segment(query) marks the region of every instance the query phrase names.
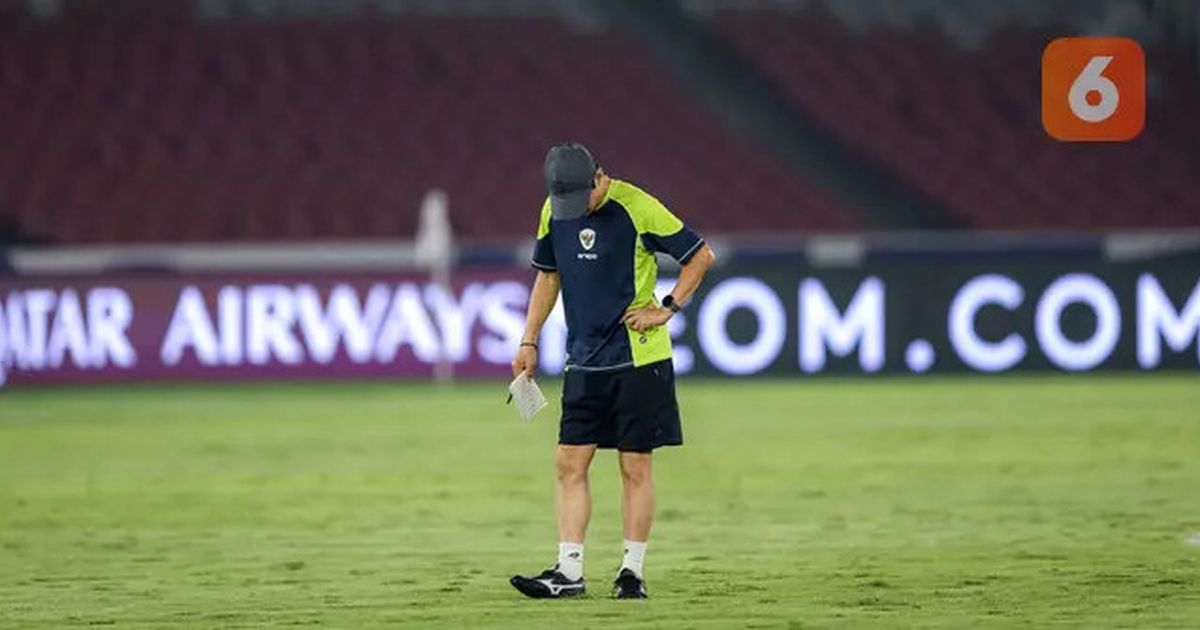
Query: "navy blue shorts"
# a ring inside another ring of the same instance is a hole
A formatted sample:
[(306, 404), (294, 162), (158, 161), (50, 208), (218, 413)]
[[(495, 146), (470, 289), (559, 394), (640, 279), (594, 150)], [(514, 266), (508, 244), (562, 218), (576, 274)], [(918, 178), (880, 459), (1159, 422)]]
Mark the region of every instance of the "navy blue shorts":
[(610, 371), (567, 370), (564, 377), (559, 443), (570, 445), (596, 445), (600, 448), (612, 448), (632, 452), (648, 452), (662, 446), (679, 445), (683, 442), (679, 411), (676, 397), (672, 361), (666, 360), (639, 367)]

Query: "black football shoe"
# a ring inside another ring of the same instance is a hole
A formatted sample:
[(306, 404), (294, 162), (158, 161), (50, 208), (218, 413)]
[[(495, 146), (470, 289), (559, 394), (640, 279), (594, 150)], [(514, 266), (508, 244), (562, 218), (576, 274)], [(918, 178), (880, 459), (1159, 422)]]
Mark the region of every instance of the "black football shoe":
[(558, 571), (558, 564), (554, 568), (548, 569), (536, 576), (530, 577), (516, 575), (510, 578), (511, 585), (527, 597), (534, 598), (562, 598), (579, 596), (585, 594), (585, 581), (582, 577), (574, 582)]
[(637, 576), (634, 572), (627, 568), (623, 568), (614, 582), (614, 597), (618, 599), (645, 599), (648, 597), (645, 586), (644, 580)]

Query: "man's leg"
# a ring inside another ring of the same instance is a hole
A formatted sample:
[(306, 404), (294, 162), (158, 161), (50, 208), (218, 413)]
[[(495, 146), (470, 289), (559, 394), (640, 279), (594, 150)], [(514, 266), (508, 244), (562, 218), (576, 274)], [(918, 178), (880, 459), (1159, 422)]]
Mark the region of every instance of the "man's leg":
[(597, 445), (573, 445), (559, 444), (556, 453), (556, 509), (560, 538), (557, 565), (534, 576), (513, 575), (509, 582), (524, 595), (534, 598), (554, 598), (578, 596), (585, 592), (585, 583), (583, 579), (583, 544), (591, 508), (588, 480), (588, 469)]
[(588, 470), (596, 449), (596, 445), (569, 445), (559, 444), (556, 451), (556, 508), (560, 541), (558, 562), (562, 573), (571, 579), (577, 579), (583, 574), (583, 545), (590, 516), (591, 506), (588, 478)]
[(663, 360), (622, 372), (614, 406), (617, 425), (619, 459), (623, 482), (622, 505), (625, 545), (624, 559), (614, 583), (614, 595), (618, 598), (646, 598), (647, 594), (643, 573), (644, 557), (653, 519), (655, 500), (652, 470), (652, 451), (659, 447), (683, 444), (683, 440), (674, 388), (673, 368), (670, 360)]
[(652, 452), (620, 452), (619, 459), (623, 482), (622, 501), (622, 510), (625, 544), (625, 550), (622, 569), (628, 568), (642, 578), (644, 555), (652, 524), (654, 509), (654, 488), (652, 474)]

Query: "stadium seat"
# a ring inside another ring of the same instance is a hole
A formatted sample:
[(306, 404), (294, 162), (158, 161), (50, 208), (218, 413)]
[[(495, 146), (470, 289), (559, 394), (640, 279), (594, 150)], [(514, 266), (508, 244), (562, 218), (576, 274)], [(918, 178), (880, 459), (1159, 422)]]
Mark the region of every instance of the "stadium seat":
[(1152, 69), (1173, 92), (1170, 99), (1150, 100), (1147, 128), (1136, 141), (1124, 144), (1083, 146), (1052, 141), (1045, 135), (1040, 122), (1040, 53), (1049, 37), (1018, 26), (996, 30), (978, 51), (966, 50), (929, 27), (853, 29), (822, 13), (761, 9), (750, 11), (719, 11), (711, 18), (716, 30), (782, 89), (799, 114), (824, 125), (839, 140), (945, 206), (967, 226), (982, 229), (1083, 229), (1200, 226), (1200, 127), (1200, 93), (1195, 74), (1173, 68), (1170, 54), (1151, 54)]
[(14, 216), (25, 230), (67, 243), (372, 238), (412, 237), (420, 201), (430, 187), (449, 192), (452, 224), (464, 239), (525, 236), (533, 230), (542, 197), (541, 160), (549, 144), (568, 139), (586, 141), (610, 172), (645, 186), (701, 229), (727, 232), (775, 230), (839, 231), (860, 227), (856, 214), (761, 149), (748, 144), (679, 88), (637, 45), (616, 31), (579, 33), (558, 20), (530, 18), (425, 18), (253, 21), (199, 21), (177, 12), (146, 18), (89, 11), (46, 22), (0, 21), (0, 181), (11, 182), (0, 199), (0, 214)]

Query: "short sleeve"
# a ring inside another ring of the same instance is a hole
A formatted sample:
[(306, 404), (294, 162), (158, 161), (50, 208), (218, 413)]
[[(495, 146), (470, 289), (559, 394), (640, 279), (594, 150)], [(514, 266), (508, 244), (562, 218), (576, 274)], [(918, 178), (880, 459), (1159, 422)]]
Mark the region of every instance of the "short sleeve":
[(550, 235), (550, 218), (551, 214), (549, 198), (547, 198), (541, 211), (534, 249), (531, 261), (532, 266), (543, 271), (556, 271), (557, 267)]
[(686, 264), (704, 242), (702, 238), (673, 214), (660, 202), (650, 194), (642, 192), (638, 197), (638, 212), (642, 242), (646, 249), (653, 252), (665, 252), (681, 264)]

